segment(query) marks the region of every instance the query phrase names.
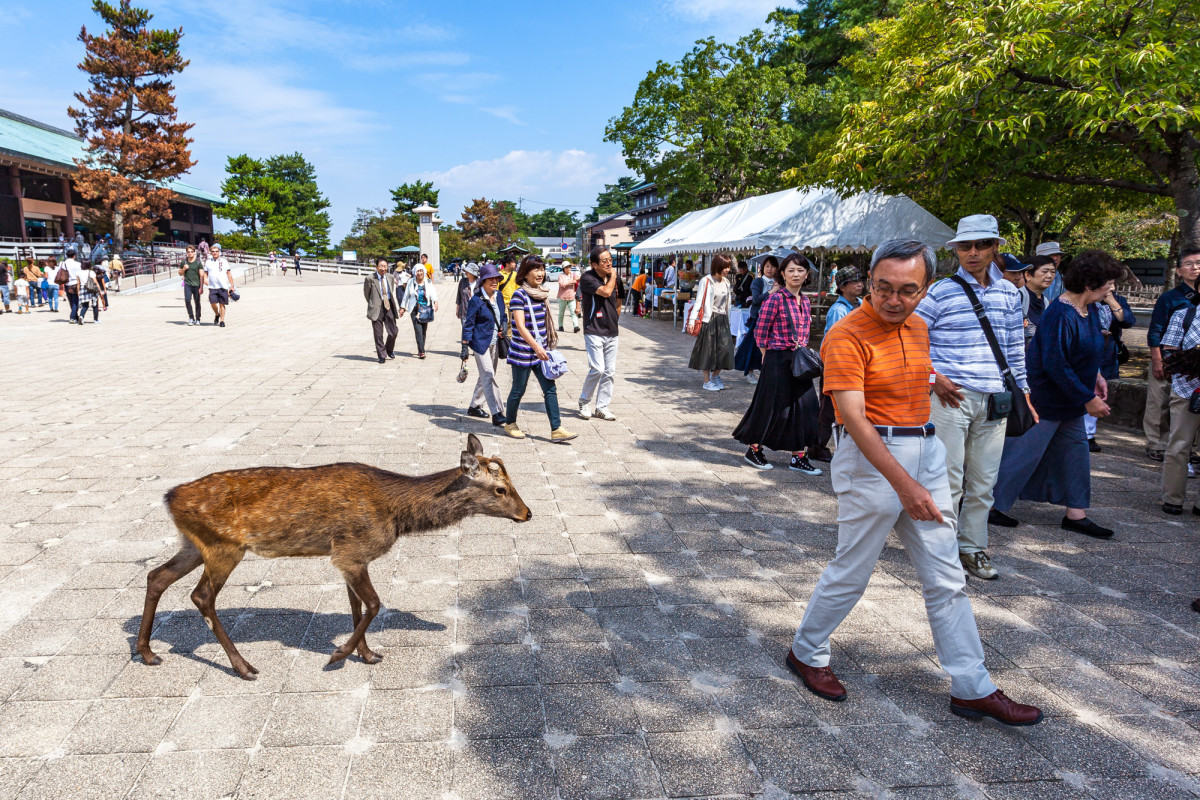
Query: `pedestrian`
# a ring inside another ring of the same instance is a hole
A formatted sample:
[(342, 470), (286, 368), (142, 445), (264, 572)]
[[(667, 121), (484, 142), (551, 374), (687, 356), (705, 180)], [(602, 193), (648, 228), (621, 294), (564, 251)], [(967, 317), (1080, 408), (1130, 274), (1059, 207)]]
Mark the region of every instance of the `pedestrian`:
[(501, 257), (500, 266), (501, 277), (500, 290), (504, 299), (506, 306), (510, 305), (512, 296), (519, 287), (519, 282), (516, 275), (517, 267), (517, 261), (514, 255), (510, 254), (505, 254)]
[(438, 300), (436, 290), (423, 268), (418, 267), (414, 271), (412, 280), (408, 283), (399, 312), (402, 318), (407, 311), (411, 317), (417, 348), (417, 358), (426, 359), (425, 347), (427, 328), (432, 321), (438, 308)]
[(512, 383), (507, 402), (504, 430), (511, 438), (522, 439), (526, 436), (516, 423), (519, 406), (532, 373), (540, 386), (551, 429), (551, 442), (564, 442), (574, 439), (578, 435), (562, 427), (555, 380), (547, 376), (541, 365), (551, 360), (549, 353), (556, 349), (557, 339), (548, 305), (549, 293), (542, 285), (545, 275), (544, 263), (541, 257), (530, 254), (524, 258), (515, 274), (519, 286), (508, 305), (509, 317), (512, 321), (513, 335), (507, 360), (512, 372)]
[(214, 312), (214, 325), (225, 328), (226, 312), (234, 288), (232, 272), (222, 254), (221, 244), (214, 244), (211, 248), (209, 257), (205, 262), (202, 277), (202, 285), (208, 285), (208, 300)]
[(11, 301), (11, 297), (13, 276), (13, 270), (10, 263), (6, 260), (0, 262), (0, 300), (3, 304), (3, 313), (12, 313), (10, 305)]
[(1001, 254), (1001, 261), (999, 265), (1002, 271), (1002, 277), (1011, 283), (1019, 290), (1025, 286), (1028, 264), (1018, 259), (1011, 254)]
[(609, 408), (613, 394), (618, 346), (620, 308), (626, 296), (624, 284), (614, 269), (610, 250), (604, 246), (596, 246), (589, 252), (590, 269), (580, 279), (579, 289), (583, 318), (583, 330), (589, 368), (583, 382), (579, 405), (580, 416), (585, 419), (593, 418), (609, 421), (617, 420)]
[(378, 361), (381, 365), (388, 359), (394, 359), (394, 348), (398, 333), (397, 323), (399, 303), (395, 278), (388, 270), (388, 260), (380, 256), (376, 261), (375, 273), (364, 278), (363, 292), (368, 306), (367, 317), (372, 323), (373, 337)]
[(962, 567), (977, 578), (991, 580), (999, 577), (988, 556), (988, 518), (1005, 438), (1007, 413), (996, 412), (993, 397), (1007, 392), (996, 354), (990, 345), (967, 289), (977, 297), (1009, 368), (1023, 394), (1008, 398), (1011, 403), (1028, 403), (1022, 311), (1017, 287), (1003, 279), (999, 249), (1006, 242), (999, 234), (996, 218), (990, 215), (970, 215), (959, 220), (957, 234), (947, 245), (956, 251), (960, 267), (953, 278), (932, 285), (916, 310), (928, 327), (932, 362), (936, 372), (931, 420), (947, 453), (947, 469), (951, 493), (951, 517), (957, 527)]
[[(640, 317), (645, 315), (645, 301), (648, 278), (647, 272), (643, 270), (633, 279), (630, 290), (632, 307), (634, 316)], [(562, 307), (560, 303), (560, 318), (562, 313)], [(562, 328), (560, 323), (559, 329), (561, 332)]]
[(462, 269), (463, 274), (458, 283), (458, 288), (456, 296), (456, 317), (462, 321), (471, 297), (476, 292), (479, 282), (480, 266), (474, 262), (469, 262)]
[(276, 251), (271, 250), (268, 255), (269, 264), (268, 265), (268, 274), (272, 277), (275, 273), (277, 262)]
[(33, 257), (27, 258), (23, 268), (23, 277), (27, 284), (28, 291), (27, 295), (31, 308), (34, 306), (41, 307), (44, 303), (40, 289), (40, 285), (42, 278), (42, 273)]
[(420, 256), (420, 268), (426, 272), (426, 280), (432, 284), (433, 279), (433, 266), (429, 261), (427, 254), (423, 253)]
[[(1131, 328), (1136, 324), (1136, 317), (1126, 298), (1118, 293), (1114, 289), (1093, 307), (1098, 316), (1104, 341), (1104, 348), (1101, 358), (1100, 373), (1107, 383), (1108, 396), (1114, 396), (1120, 381), (1120, 364), (1129, 359), (1129, 352), (1122, 339), (1124, 330)], [(1097, 418), (1089, 413), (1083, 417), (1089, 452), (1098, 453), (1103, 450), (1096, 440), (1097, 426)]]
[(1044, 292), (1046, 302), (1051, 302), (1063, 293), (1062, 263), (1064, 254), (1058, 241), (1045, 241), (1035, 247), (1035, 255), (1048, 257), (1052, 259), (1056, 269), (1055, 275), (1052, 283)]
[(293, 256), (293, 261), (295, 272), (297, 277), (300, 277), (302, 273), (301, 268), (300, 254), (296, 253)]
[(409, 270), (402, 265), (400, 261), (397, 261), (394, 266), (394, 272), (396, 279), (398, 296), (402, 298), (408, 284), (411, 280), (411, 275)]
[[(848, 267), (836, 272), (834, 276), (834, 283), (838, 297), (826, 312), (824, 324), (823, 338), (837, 322), (861, 305), (864, 287), (864, 283), (856, 268)], [(819, 405), (817, 443), (809, 453), (810, 460), (827, 463), (832, 460), (832, 453), (829, 449), (835, 417), (831, 395), (821, 392)]]
[(22, 273), (13, 283), (15, 294), (15, 303), (17, 307), (16, 314), (31, 314), (29, 292), (30, 294), (30, 284), (28, 279)]
[(1048, 256), (1035, 256), (1027, 266), (1025, 283), (1019, 290), (1022, 303), (1023, 321), (1023, 331), (1027, 346), (1034, 336), (1046, 307), (1045, 293), (1055, 280), (1057, 275), (1057, 268), (1054, 261)]
[(110, 267), (113, 278), (113, 287), (114, 291), (121, 291), (120, 282), (124, 275), (124, 265), (119, 253), (114, 252), (111, 258)]
[(42, 274), (40, 286), (50, 311), (57, 313), (59, 309), (58, 304), (59, 287), (54, 281), (57, 271), (57, 261), (52, 257), (41, 262)]
[(574, 333), (580, 333), (578, 309), (580, 304), (578, 297), (579, 276), (571, 262), (565, 262), (558, 280), (558, 290), (557, 294), (558, 302), (557, 330), (564, 333), (564, 315), (568, 316)]
[(97, 274), (97, 278), (100, 288), (100, 299), (103, 311), (108, 311), (109, 307), (107, 293), (107, 289), (110, 278), (110, 273), (109, 258), (106, 254), (104, 258), (98, 265), (93, 260), (93, 269)]
[(198, 246), (198, 252), (202, 260), (206, 263), (211, 257), (209, 242), (202, 238)]
[(487, 418), (490, 414), (493, 426), (503, 426), (507, 421), (507, 414), (501, 398), (496, 372), (499, 360), (507, 357), (510, 343), (507, 312), (498, 289), (501, 277), (500, 272), (493, 264), (485, 263), (479, 270), (478, 290), (473, 293), (466, 306), (462, 318), (462, 357), (464, 370), (470, 353), (474, 353), (478, 375), (467, 412), (468, 417)]
[(779, 284), (774, 280), (778, 272), (778, 260), (773, 256), (769, 256), (761, 262), (762, 275), (754, 279), (751, 285), (751, 299), (745, 333), (735, 353), (735, 368), (742, 369), (748, 383), (753, 386), (759, 384), (759, 373), (762, 363), (762, 352), (757, 345), (754, 334), (762, 305), (770, 293), (779, 288)]
[(77, 252), (72, 245), (67, 252), (67, 258), (62, 266), (66, 271), (66, 281), (62, 285), (70, 306), (70, 323), (83, 325), (83, 321), (79, 312), (80, 302), (81, 276), (83, 272), (82, 264), (76, 258)]
[(1146, 438), (1146, 456), (1153, 460), (1163, 461), (1170, 428), (1168, 415), (1171, 398), (1171, 382), (1163, 371), (1161, 341), (1170, 320), (1178, 310), (1200, 305), (1200, 294), (1197, 290), (1197, 281), (1200, 276), (1200, 248), (1191, 247), (1182, 249), (1178, 257), (1175, 287), (1160, 294), (1151, 315), (1146, 336), (1151, 362), (1146, 380), (1147, 388), (1143, 427)]
[(749, 407), (733, 433), (734, 438), (748, 446), (744, 458), (751, 466), (766, 470), (773, 468), (763, 452), (763, 448), (792, 452), (789, 469), (811, 476), (821, 476), (822, 470), (814, 466), (805, 453), (815, 444), (819, 403), (813, 378), (793, 376), (792, 365), (796, 349), (808, 346), (811, 321), (810, 301), (801, 291), (810, 274), (808, 259), (796, 252), (784, 257), (774, 279), (779, 288), (763, 302), (754, 331), (756, 345), (762, 353), (762, 373)]
[(735, 267), (735, 274), (731, 277), (732, 299), (732, 305), (739, 308), (747, 308), (751, 305), (752, 293), (752, 286), (755, 276), (750, 272), (748, 262), (744, 259), (734, 257)]
[(188, 315), (188, 326), (200, 325), (202, 310), (200, 298), (202, 281), (201, 274), (205, 266), (198, 254), (196, 247), (192, 245), (188, 245), (185, 250), (185, 257), (178, 273), (182, 278), (185, 305)]
[(732, 296), (732, 284), (728, 277), (732, 267), (731, 259), (722, 253), (713, 258), (710, 274), (701, 279), (695, 295), (698, 299), (693, 305), (686, 324), (690, 333), (695, 325), (699, 327), (689, 361), (689, 369), (701, 371), (704, 379), (702, 388), (709, 391), (720, 391), (726, 387), (720, 379), (720, 371), (734, 367), (734, 343), (729, 322), (729, 313)]
[(99, 315), (101, 308), (101, 301), (103, 274), (99, 268), (82, 265), (79, 277), (78, 313), (79, 324), (83, 324), (89, 307), (93, 315), (93, 323), (99, 324)]
[[(1090, 462), (1083, 418), (1086, 413), (1098, 418), (1109, 415), (1107, 382), (1100, 371), (1105, 345), (1101, 316), (1095, 305), (1109, 294), (1126, 269), (1108, 253), (1092, 249), (1075, 255), (1063, 274), (1064, 293), (1048, 305), (1029, 349), (1028, 371), (1031, 399), (1039, 417), (1036, 425), (1021, 436), (1006, 439), (995, 492), (992, 523), (1014, 528), (1020, 522), (1006, 513), (1018, 499), (1066, 506), (1060, 528), (1100, 539), (1112, 538), (1114, 532), (1088, 519), (1086, 511), (1090, 504)], [(1185, 481), (1187, 443), (1183, 449)]]
[(916, 241), (891, 240), (880, 245), (872, 255), (870, 273), (872, 288), (869, 301), (841, 321), (821, 344), (825, 368), (823, 391), (832, 393), (839, 426), (837, 448), (831, 466), (838, 503), (838, 539), (836, 551), (815, 586), (785, 662), (812, 693), (829, 700), (844, 701), (848, 694), (830, 667), (830, 637), (861, 598), (890, 531), (895, 530), (920, 580), (938, 662), (951, 677), (950, 708), (955, 715), (971, 718), (988, 717), (1007, 725), (1034, 725), (1044, 717), (1038, 708), (1013, 702), (996, 687), (984, 665), (984, 653), (958, 558), (945, 450), (930, 421), (929, 377), (933, 370), (926, 324), (913, 313), (935, 274), (934, 250)]

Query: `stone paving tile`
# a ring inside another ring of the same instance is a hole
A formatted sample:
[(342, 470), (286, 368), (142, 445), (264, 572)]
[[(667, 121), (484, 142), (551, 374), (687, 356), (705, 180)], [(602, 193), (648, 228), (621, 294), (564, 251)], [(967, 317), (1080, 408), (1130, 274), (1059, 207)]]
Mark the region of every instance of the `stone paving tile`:
[[(807, 693), (783, 663), (814, 583), (837, 545), (829, 478), (748, 470), (729, 436), (753, 389), (738, 380), (718, 396), (701, 396), (685, 363), (691, 340), (657, 321), (631, 320), (623, 333), (613, 424), (565, 416), (581, 436), (567, 447), (545, 442), (536, 401), (525, 403), (533, 438), (518, 443), (462, 416), (467, 388), (454, 384), (453, 320), (431, 326), (433, 358), (371, 363), (357, 278), (308, 274), (249, 283), (222, 339), (205, 339), (206, 359), (189, 359), (194, 332), (163, 324), (183, 314), (175, 294), (116, 297), (105, 326), (82, 331), (106, 356), (83, 363), (84, 351), (63, 353), (62, 369), (47, 374), (32, 363), (10, 363), (9, 403), (0, 412), (0, 506), (8, 511), (0, 533), (0, 797), (371, 797), (537, 798), (706, 796), (838, 798), (1193, 798), (1200, 796), (1200, 617), (1188, 608), (1200, 562), (1196, 525), (1161, 518), (1155, 506), (1160, 467), (1142, 459), (1138, 434), (1101, 426), (1104, 452), (1093, 459), (1095, 516), (1118, 529), (1113, 541), (1096, 542), (1062, 533), (1057, 510), (1019, 502), (1017, 529), (992, 531), (991, 553), (1002, 579), (968, 584), (992, 676), (1014, 698), (1043, 706), (1044, 724), (1015, 731), (959, 719), (948, 711), (949, 680), (938, 666), (915, 572), (899, 543), (890, 537), (863, 600), (833, 637), (833, 666), (850, 690), (846, 703), (830, 703)], [(474, 517), (439, 533), (403, 538), (370, 568), (385, 608), (367, 634), (382, 663), (325, 662), (353, 628), (341, 575), (324, 559), (243, 559), (217, 601), (220, 616), (244, 656), (262, 671), (254, 682), (240, 679), (190, 600), (198, 571), (164, 593), (151, 639), (163, 663), (145, 666), (133, 652), (148, 571), (174, 553), (179, 541), (160, 500), (171, 486), (223, 468), (358, 460), (413, 475), (455, 465), (466, 430), (502, 459), (535, 517), (525, 525)], [(86, 397), (83, 409), (121, 409), (118, 413), (56, 419), (30, 429), (18, 409), (51, 407), (62, 396)], [(0, 339), (18, 349), (39, 341), (46, 321), (36, 314), (0, 331)], [(560, 345), (572, 364), (583, 363), (581, 341), (567, 334)], [(561, 380), (563, 397), (577, 396), (583, 375), (576, 369)], [(95, 444), (81, 459), (77, 441)]]

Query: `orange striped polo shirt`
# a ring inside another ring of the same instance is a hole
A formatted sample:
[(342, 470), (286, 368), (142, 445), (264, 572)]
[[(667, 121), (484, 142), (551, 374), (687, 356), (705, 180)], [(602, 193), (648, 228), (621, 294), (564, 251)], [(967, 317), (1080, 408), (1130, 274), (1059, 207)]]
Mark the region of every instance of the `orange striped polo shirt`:
[[(928, 422), (930, 415), (930, 375), (932, 371), (927, 323), (914, 314), (900, 324), (884, 322), (868, 300), (843, 318), (826, 334), (821, 347), (824, 369), (822, 391), (829, 394), (841, 390), (864, 392), (866, 417), (874, 425), (897, 426), (920, 426)], [(835, 409), (838, 423), (844, 422), (835, 400)]]

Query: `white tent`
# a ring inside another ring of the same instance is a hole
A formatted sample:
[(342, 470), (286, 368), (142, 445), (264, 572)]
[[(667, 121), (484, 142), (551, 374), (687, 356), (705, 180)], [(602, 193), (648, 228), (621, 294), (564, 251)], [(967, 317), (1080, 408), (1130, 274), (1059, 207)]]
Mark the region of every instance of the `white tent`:
[(834, 189), (820, 187), (808, 189), (790, 189), (688, 213), (633, 248), (631, 252), (644, 256), (657, 256), (675, 253), (702, 253), (755, 250), (764, 247), (789, 247), (839, 251), (871, 249), (886, 240), (897, 238), (917, 239), (939, 250), (954, 236), (954, 231), (906, 196), (864, 192), (843, 199)]

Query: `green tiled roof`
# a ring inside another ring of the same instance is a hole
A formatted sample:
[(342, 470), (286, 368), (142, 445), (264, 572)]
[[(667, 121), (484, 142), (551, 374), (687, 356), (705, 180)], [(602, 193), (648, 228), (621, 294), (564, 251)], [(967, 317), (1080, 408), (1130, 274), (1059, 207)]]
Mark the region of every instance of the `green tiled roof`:
[[(72, 133), (29, 119), (0, 108), (0, 152), (59, 167), (75, 169), (75, 160), (84, 157), (84, 143)], [(164, 184), (179, 195), (215, 205), (224, 205), (220, 196), (178, 180), (170, 180)]]

